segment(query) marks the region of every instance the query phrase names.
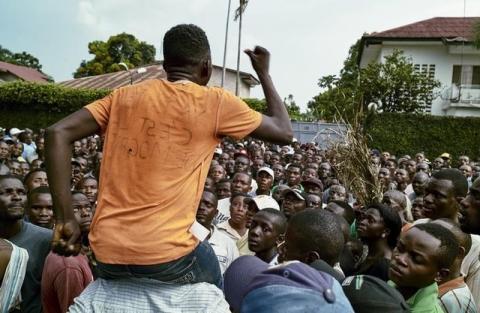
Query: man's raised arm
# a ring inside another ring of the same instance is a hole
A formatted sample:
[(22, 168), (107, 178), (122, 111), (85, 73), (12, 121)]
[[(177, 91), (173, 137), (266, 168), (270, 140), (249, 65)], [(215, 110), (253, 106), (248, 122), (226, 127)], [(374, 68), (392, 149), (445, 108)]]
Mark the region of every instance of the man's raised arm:
[(99, 130), (99, 126), (89, 111), (85, 109), (81, 109), (65, 118), (53, 125), (47, 128), (45, 136), (45, 157), (48, 180), (52, 195), (56, 221), (52, 243), (52, 247), (53, 251), (61, 255), (69, 256), (78, 254), (80, 250), (80, 246), (78, 242), (80, 238), (80, 229), (74, 215), (71, 200), (71, 191), (70, 187), (71, 173), (71, 146), (74, 141), (86, 137), (95, 133)]
[(262, 86), (266, 100), (267, 106), (267, 113), (263, 115), (262, 122), (258, 128), (253, 131), (250, 135), (256, 138), (270, 142), (280, 144), (289, 144), (293, 138), (293, 133), (289, 115), (283, 102), (277, 92), (273, 84), (273, 82), (269, 74), (269, 69), (270, 53), (264, 48), (257, 45), (253, 51), (248, 49), (244, 51), (250, 58), (253, 67), (257, 74)]

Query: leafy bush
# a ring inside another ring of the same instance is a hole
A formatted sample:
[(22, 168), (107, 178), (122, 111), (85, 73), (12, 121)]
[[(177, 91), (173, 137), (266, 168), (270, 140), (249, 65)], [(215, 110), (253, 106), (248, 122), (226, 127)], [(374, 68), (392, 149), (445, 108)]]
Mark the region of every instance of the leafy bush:
[(372, 121), (367, 127), (367, 132), (370, 138), (369, 145), (382, 151), (388, 151), (394, 154), (398, 157), (405, 154), (408, 154), (413, 157), (416, 152), (424, 152), (431, 162), (442, 153), (446, 152), (451, 154), (454, 160), (459, 156), (465, 154), (472, 158), (476, 158), (480, 156), (480, 118), (472, 117), (456, 117), (421, 115), (414, 114), (384, 113), (375, 116)]
[[(55, 84), (41, 84), (19, 81), (0, 84), (0, 126), (5, 128), (18, 127), (23, 128), (27, 127), (33, 129), (45, 128), (71, 113), (96, 100), (102, 98), (108, 94), (111, 90), (101, 89), (77, 89), (65, 87)], [(244, 99), (250, 107), (261, 112), (266, 112), (266, 105), (265, 100), (253, 99)]]
[(75, 89), (69, 88), (54, 84), (39, 84), (30, 82), (16, 81), (15, 82), (0, 84), (0, 126), (9, 128), (16, 127), (43, 128), (53, 123), (88, 104), (107, 95), (110, 90)]

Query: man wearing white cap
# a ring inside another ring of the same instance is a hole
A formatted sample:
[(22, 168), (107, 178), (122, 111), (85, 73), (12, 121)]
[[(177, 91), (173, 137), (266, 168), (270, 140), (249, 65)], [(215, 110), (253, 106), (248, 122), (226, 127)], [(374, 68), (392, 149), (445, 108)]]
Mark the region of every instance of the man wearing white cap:
[(274, 173), (272, 169), (267, 167), (262, 167), (257, 171), (257, 175), (256, 179), (257, 183), (258, 186), (256, 191), (256, 195), (266, 195), (270, 196), (271, 195), (271, 191), (274, 179)]
[(248, 198), (244, 201), (247, 201), (248, 208), (246, 216), (247, 216), (247, 221), (246, 225), (248, 229), (249, 228), (252, 221), (253, 216), (258, 212), (261, 210), (267, 209), (268, 208), (280, 211), (280, 207), (277, 201), (272, 197), (268, 195), (259, 195), (252, 198)]

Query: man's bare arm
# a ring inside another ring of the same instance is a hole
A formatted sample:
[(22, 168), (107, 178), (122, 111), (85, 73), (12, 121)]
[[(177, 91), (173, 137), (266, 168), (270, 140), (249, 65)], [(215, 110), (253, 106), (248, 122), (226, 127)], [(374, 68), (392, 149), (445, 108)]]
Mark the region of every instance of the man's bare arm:
[(64, 255), (78, 254), (79, 247), (75, 245), (79, 239), (80, 235), (80, 230), (75, 218), (71, 204), (71, 192), (70, 188), (71, 172), (71, 146), (74, 141), (94, 134), (99, 130), (99, 126), (89, 111), (85, 109), (81, 109), (65, 118), (53, 125), (47, 128), (45, 136), (45, 157), (48, 179), (53, 201), (56, 219), (56, 225), (52, 245), (53, 250), (58, 253)]
[(293, 138), (293, 132), (289, 116), (285, 106), (275, 88), (272, 80), (269, 74), (269, 68), (270, 54), (265, 48), (257, 46), (254, 50), (245, 50), (245, 52), (250, 58), (253, 66), (260, 80), (265, 96), (267, 104), (267, 113), (263, 115), (262, 122), (259, 127), (252, 132), (250, 135), (259, 139), (279, 144), (289, 144)]

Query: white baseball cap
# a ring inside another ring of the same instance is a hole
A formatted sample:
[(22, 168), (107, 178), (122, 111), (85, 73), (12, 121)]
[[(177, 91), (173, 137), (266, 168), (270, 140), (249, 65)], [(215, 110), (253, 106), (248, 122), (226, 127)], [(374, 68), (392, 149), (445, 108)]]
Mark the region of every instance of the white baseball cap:
[(264, 172), (268, 173), (273, 179), (274, 177), (274, 173), (272, 169), (268, 167), (261, 167), (257, 172), (257, 174), (263, 171)]
[(279, 204), (277, 202), (273, 197), (266, 195), (259, 195), (252, 198), (252, 199), (255, 203), (260, 211), (267, 208), (271, 208), (276, 210), (280, 210)]
[(19, 134), (24, 132), (24, 130), (21, 130), (17, 128), (11, 128), (9, 132), (11, 136), (15, 136)]

